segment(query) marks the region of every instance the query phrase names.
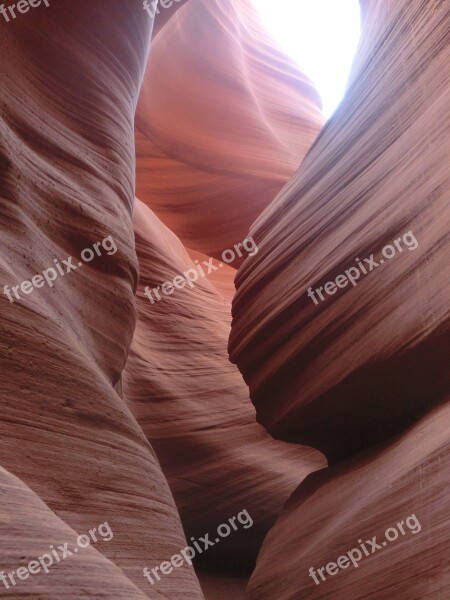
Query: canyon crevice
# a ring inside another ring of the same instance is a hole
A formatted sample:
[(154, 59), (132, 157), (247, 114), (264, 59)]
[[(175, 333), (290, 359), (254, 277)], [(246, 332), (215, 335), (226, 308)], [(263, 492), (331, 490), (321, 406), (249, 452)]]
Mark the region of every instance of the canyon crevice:
[[(80, 3), (54, 0), (8, 21), (0, 17), (0, 307), (0, 499), (0, 591), (6, 599), (245, 600), (447, 600), (450, 596), (448, 520), (449, 446), (449, 309), (450, 5), (444, 1), (362, 0), (362, 31), (345, 98), (326, 123), (316, 87), (265, 29), (251, 0), (185, 0), (160, 8), (154, 23), (139, 0)], [(114, 536), (97, 541), (43, 573), (5, 584), (3, 577), (63, 544), (75, 547), (80, 536), (107, 522)], [(332, 576), (325, 566), (377, 535), (414, 515), (421, 530), (406, 533)], [(213, 543), (194, 560), (165, 574), (163, 564), (208, 533)], [(356, 266), (361, 269), (353, 284), (326, 286)], [(50, 283), (22, 285), (50, 269), (56, 274)], [(161, 568), (152, 586), (143, 569)], [(252, 525), (236, 518), (246, 510)], [(217, 533), (228, 522), (229, 535)], [(72, 256), (72, 270), (62, 270)]]

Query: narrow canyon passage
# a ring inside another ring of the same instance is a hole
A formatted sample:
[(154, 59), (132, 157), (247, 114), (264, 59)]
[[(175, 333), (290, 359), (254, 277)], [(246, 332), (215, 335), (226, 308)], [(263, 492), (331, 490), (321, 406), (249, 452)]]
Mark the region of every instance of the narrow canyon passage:
[(450, 4), (439, 0), (361, 0), (361, 38), (343, 101), (328, 121), (317, 86), (266, 28), (251, 0), (116, 1), (10, 0), (0, 5), (0, 315), (1, 398), (0, 407), (0, 594), (9, 599), (294, 600), (446, 600), (450, 597), (448, 519), (449, 436), (448, 397), (450, 76)]

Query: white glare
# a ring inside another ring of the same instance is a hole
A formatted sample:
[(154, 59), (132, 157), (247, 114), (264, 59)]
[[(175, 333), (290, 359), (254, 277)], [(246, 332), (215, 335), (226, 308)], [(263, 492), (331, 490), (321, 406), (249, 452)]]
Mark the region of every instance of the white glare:
[(322, 98), (324, 115), (328, 117), (334, 112), (343, 97), (360, 33), (360, 9), (358, 0), (252, 0), (269, 32), (283, 47), (287, 54), (297, 62), (302, 70), (314, 83)]

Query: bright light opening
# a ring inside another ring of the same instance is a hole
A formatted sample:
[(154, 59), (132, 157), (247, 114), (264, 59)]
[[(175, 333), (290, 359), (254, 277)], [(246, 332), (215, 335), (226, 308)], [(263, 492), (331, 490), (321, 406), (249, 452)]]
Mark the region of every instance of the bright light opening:
[(360, 11), (359, 0), (252, 0), (269, 32), (283, 47), (287, 54), (297, 62), (302, 70), (314, 83), (322, 98), (324, 115), (329, 118), (343, 98), (360, 34)]

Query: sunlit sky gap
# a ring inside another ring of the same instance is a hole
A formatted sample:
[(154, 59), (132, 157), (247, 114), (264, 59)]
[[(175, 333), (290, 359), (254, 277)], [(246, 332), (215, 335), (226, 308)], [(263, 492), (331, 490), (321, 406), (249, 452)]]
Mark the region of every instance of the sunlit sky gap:
[(302, 70), (314, 83), (322, 98), (324, 115), (328, 118), (334, 112), (343, 97), (360, 34), (360, 13), (359, 0), (252, 0), (271, 35), (282, 45), (288, 55), (296, 61)]

